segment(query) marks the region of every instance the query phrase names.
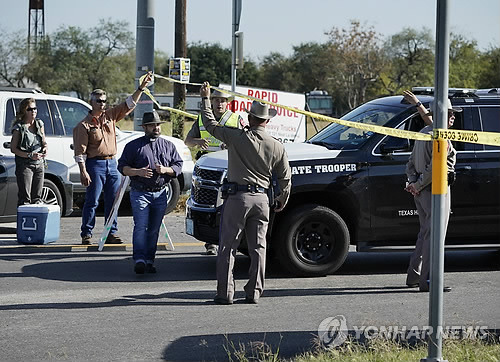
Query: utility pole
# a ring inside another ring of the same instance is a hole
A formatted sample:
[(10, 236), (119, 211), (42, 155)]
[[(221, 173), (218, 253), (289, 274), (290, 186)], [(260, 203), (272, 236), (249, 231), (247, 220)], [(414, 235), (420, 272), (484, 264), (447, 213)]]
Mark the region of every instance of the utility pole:
[[(237, 54), (239, 51), (242, 55), (242, 42), (238, 43), (238, 38), (240, 34), (238, 33), (241, 15), (242, 5), (242, 0), (233, 0), (232, 9), (232, 55), (231, 78), (231, 89), (234, 93), (236, 86), (236, 69), (242, 68), (242, 64), (239, 64)], [(242, 63), (242, 61), (239, 62)]]
[[(187, 58), (186, 26), (186, 4), (187, 0), (175, 0), (175, 7), (175, 58)], [(174, 108), (185, 110), (186, 90), (186, 84), (174, 83), (174, 96), (173, 98)], [(184, 129), (184, 118), (180, 115), (173, 118), (177, 121), (175, 125), (172, 121), (172, 136), (183, 139)]]
[(44, 13), (44, 0), (29, 0), (28, 21), (28, 62), (30, 59), (31, 51), (35, 50), (40, 41), (44, 38), (45, 34)]
[[(154, 71), (154, 33), (155, 29), (154, 8), (154, 0), (137, 0), (137, 8), (136, 51), (136, 60), (135, 83), (136, 89), (139, 85), (139, 78), (149, 71)], [(142, 118), (144, 113), (153, 111), (153, 104), (146, 94), (142, 94), (134, 111), (134, 130), (142, 130)], [(154, 95), (154, 84), (148, 87)]]
[[(431, 215), (430, 268), (429, 324), (431, 328), (428, 344), (428, 357), (420, 362), (445, 362), (442, 356), (443, 324), (444, 247), (446, 231), (444, 227), (444, 220), (449, 216), (445, 214), (446, 195), (449, 190), (447, 182), (447, 141), (442, 139), (433, 139)], [(448, 129), (448, 108), (449, 56), (449, 15), (448, 0), (437, 0), (436, 35), (435, 84), (433, 118), (435, 129)]]

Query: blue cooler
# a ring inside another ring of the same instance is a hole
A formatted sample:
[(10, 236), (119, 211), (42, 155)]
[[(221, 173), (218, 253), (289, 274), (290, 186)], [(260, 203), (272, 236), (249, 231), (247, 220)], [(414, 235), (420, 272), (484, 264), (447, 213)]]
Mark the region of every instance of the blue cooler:
[(60, 207), (57, 205), (31, 204), (33, 205), (22, 205), (17, 208), (17, 242), (25, 244), (45, 244), (59, 240), (60, 224)]

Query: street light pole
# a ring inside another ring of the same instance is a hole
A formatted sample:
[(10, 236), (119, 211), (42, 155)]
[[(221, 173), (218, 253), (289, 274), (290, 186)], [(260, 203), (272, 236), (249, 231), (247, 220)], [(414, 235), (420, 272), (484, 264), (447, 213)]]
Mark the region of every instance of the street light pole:
[[(139, 78), (149, 71), (154, 71), (154, 33), (155, 29), (154, 16), (154, 0), (138, 0), (137, 3), (136, 58), (135, 81), (136, 89), (139, 85)], [(145, 112), (151, 112), (153, 109), (153, 102), (143, 93), (134, 111), (134, 130), (141, 130), (142, 117)], [(148, 87), (153, 94), (154, 92), (154, 84)]]
[(242, 0), (233, 0), (233, 4), (232, 7), (233, 11), (232, 18), (232, 51), (231, 74), (231, 89), (234, 93), (236, 87), (236, 83), (237, 51), (237, 33), (239, 29), (239, 25), (240, 21), (242, 6)]

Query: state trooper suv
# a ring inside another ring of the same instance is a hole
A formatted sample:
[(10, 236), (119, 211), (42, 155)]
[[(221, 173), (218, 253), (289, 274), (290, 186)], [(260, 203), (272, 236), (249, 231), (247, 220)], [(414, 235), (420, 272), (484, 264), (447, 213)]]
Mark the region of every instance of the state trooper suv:
[[(405, 191), (405, 166), (415, 141), (363, 131), (332, 123), (306, 142), (285, 144), (292, 172), (292, 189), (289, 203), (283, 212), (275, 214), (270, 223), (268, 233), (269, 249), (285, 269), (296, 275), (318, 276), (334, 272), (343, 264), (352, 243), (359, 252), (385, 246), (413, 246), (419, 229), (418, 215), (412, 196)], [(446, 245), (500, 245), (500, 147), (472, 143), (454, 142), (457, 152), (456, 181), (452, 188), (452, 211), (446, 239)], [(202, 156), (195, 165), (191, 194), (187, 202), (186, 219), (186, 232), (205, 242), (217, 243), (222, 201), (220, 187), (226, 175), (227, 151), (221, 151)], [(463, 112), (456, 115), (454, 129), (500, 132), (500, 101), (499, 88), (487, 90), (450, 89), (449, 96), (453, 105), (463, 107)], [(424, 125), (414, 106), (405, 102), (402, 96), (389, 96), (370, 101), (356, 108), (341, 118), (346, 120), (419, 132)], [(428, 107), (433, 98), (433, 88), (413, 88), (422, 103)]]

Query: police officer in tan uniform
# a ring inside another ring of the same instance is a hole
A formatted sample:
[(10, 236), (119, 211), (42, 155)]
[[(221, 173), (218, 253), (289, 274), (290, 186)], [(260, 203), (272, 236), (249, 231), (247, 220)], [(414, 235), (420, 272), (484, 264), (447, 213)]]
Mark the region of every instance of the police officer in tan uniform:
[[(291, 183), (291, 172), (283, 145), (265, 132), (265, 128), (270, 119), (276, 115), (276, 110), (272, 109), (266, 104), (254, 101), (249, 111), (247, 109), (249, 125), (243, 129), (221, 126), (216, 120), (210, 105), (210, 85), (206, 81), (202, 86), (200, 92), (202, 98), (201, 113), (203, 124), (208, 132), (226, 144), (228, 151), (228, 183), (223, 186), (227, 194), (222, 213), (219, 249), (217, 260), (217, 294), (214, 300), (216, 304), (232, 304), (235, 290), (233, 271), (236, 252), (243, 234), (245, 232), (251, 261), (248, 283), (244, 287), (246, 295), (245, 302), (256, 304), (264, 289), (266, 253), (266, 236), (270, 212), (270, 204), (276, 204), (274, 211), (279, 212), (285, 207), (290, 193)], [(271, 185), (272, 174), (276, 175), (281, 192), (277, 197), (270, 201), (267, 193)]]
[[(196, 155), (196, 159), (209, 152), (224, 150), (224, 144), (219, 140), (210, 134), (205, 128), (202, 122), (201, 115), (199, 115), (197, 119), (193, 124), (185, 139), (185, 144), (189, 147), (199, 147), (200, 149)], [(233, 98), (228, 94), (215, 89), (211, 94), (210, 99), (213, 112), (215, 119), (222, 125), (238, 128), (238, 127), (243, 128), (244, 124), (242, 117), (226, 108)], [(205, 243), (206, 255), (217, 255), (218, 246), (210, 243)]]
[[(431, 206), (432, 156), (433, 144), (429, 141), (420, 141), (416, 140), (415, 144), (406, 167), (406, 173), (408, 180), (408, 184), (405, 189), (413, 195), (418, 212), (420, 228), (416, 243), (416, 247), (411, 257), (407, 273), (406, 283), (408, 287), (419, 287), (420, 292), (429, 292), (430, 250)], [(445, 211), (444, 230), (446, 231), (449, 218), (451, 201), (450, 186), (454, 181), (455, 177), (454, 168), (456, 161), (456, 151), (450, 141), (448, 141), (447, 157), (448, 179), (448, 191), (445, 196)], [(448, 99), (448, 127), (453, 126), (455, 118), (455, 112), (460, 112), (463, 110), (459, 107), (453, 108), (450, 101)], [(422, 133), (433, 134), (431, 112), (425, 114), (431, 123), (420, 131)], [(443, 291), (450, 291), (450, 288), (445, 287)]]

